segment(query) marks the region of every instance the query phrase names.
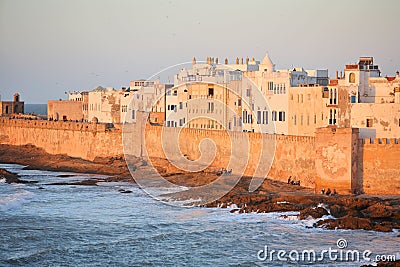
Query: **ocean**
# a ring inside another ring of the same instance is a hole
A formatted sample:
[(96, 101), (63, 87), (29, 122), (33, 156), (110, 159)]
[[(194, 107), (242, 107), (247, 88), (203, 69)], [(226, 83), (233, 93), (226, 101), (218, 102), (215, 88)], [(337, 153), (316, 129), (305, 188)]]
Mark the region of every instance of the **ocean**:
[[(58, 177), (62, 173), (33, 170), (24, 170), (22, 165), (0, 164), (0, 168), (21, 174), (21, 179), (38, 181), (38, 184), (6, 184), (3, 178), (0, 183), (0, 266), (297, 266), (301, 265), (314, 266), (360, 266), (377, 255), (393, 255), (399, 259), (400, 244), (397, 232), (387, 233), (359, 230), (329, 230), (309, 228), (315, 220), (300, 221), (296, 219), (296, 213), (242, 214), (229, 213), (229, 209), (192, 207), (184, 208), (161, 203), (153, 199), (134, 184), (124, 183), (101, 183), (97, 186), (63, 185), (44, 185), (62, 181), (77, 181), (94, 177), (88, 174), (73, 174), (69, 177)], [(340, 257), (340, 251), (345, 252), (349, 250), (363, 253), (370, 251), (367, 258), (354, 261)], [(304, 250), (313, 250), (323, 257), (302, 261), (296, 254), (304, 254)], [(321, 252), (329, 249), (339, 251), (336, 260)], [(278, 250), (286, 251), (285, 257), (278, 258)], [(132, 190), (130, 194), (122, 194), (119, 189)], [(339, 249), (339, 240), (347, 244)]]
[(31, 113), (31, 114), (33, 113), (37, 115), (47, 115), (47, 104), (25, 104), (24, 106), (24, 110), (25, 114)]

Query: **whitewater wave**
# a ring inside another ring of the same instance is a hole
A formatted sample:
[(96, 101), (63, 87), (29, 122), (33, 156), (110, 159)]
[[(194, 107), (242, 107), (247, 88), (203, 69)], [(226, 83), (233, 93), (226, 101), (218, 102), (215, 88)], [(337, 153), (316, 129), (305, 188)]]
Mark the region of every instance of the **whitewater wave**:
[(5, 211), (19, 208), (22, 205), (32, 201), (34, 198), (35, 194), (31, 192), (26, 190), (23, 190), (16, 193), (8, 195), (2, 196), (1, 195), (0, 202), (0, 209), (1, 211)]

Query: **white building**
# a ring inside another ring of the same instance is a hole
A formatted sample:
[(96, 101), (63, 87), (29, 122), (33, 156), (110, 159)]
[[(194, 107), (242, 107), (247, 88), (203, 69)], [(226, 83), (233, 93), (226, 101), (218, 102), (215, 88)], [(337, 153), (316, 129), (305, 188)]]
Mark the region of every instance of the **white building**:
[[(207, 58), (207, 62), (199, 64), (193, 58), (192, 69), (182, 69), (174, 78), (174, 87), (167, 93), (166, 102), (166, 127), (182, 127), (216, 129), (225, 128), (232, 131), (247, 131), (288, 134), (288, 124), (287, 119), (288, 109), (288, 88), (320, 83), (324, 85), (328, 84), (328, 70), (305, 70), (301, 67), (288, 70), (276, 70), (267, 53), (261, 62), (247, 59), (244, 64), (243, 59), (236, 58), (235, 64), (230, 64), (225, 60), (226, 64), (220, 65), (212, 58)], [(210, 117), (211, 122), (195, 123), (190, 123), (195, 117), (202, 118)], [(213, 124), (212, 120), (219, 121), (222, 125), (217, 126)], [(199, 101), (196, 99), (204, 99)]]

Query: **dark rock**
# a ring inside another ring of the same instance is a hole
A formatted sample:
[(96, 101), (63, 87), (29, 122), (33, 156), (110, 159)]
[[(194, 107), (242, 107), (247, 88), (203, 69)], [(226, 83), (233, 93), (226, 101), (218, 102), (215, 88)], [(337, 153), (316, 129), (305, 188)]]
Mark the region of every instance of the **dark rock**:
[(44, 184), (47, 185), (92, 185), (97, 186), (97, 182), (99, 182), (99, 180), (95, 179), (90, 179), (81, 181), (73, 182), (59, 182)]
[(95, 179), (87, 179), (89, 180), (85, 180), (71, 183), (69, 184), (76, 185), (93, 185), (97, 186), (97, 182), (99, 182), (99, 180)]
[(132, 193), (132, 191), (130, 190), (123, 190), (125, 191), (121, 191), (119, 192), (125, 194), (128, 193)]
[(57, 177), (63, 177), (64, 178), (77, 176), (73, 174), (59, 174), (61, 175), (57, 175)]
[(330, 211), (330, 214), (336, 218), (338, 218), (346, 216), (348, 214), (348, 210), (344, 207), (340, 205), (336, 204), (333, 205), (329, 207)]
[(317, 221), (317, 226), (324, 227), (324, 228), (333, 230), (336, 229), (347, 229), (354, 230), (359, 229), (370, 230), (374, 229), (370, 219), (365, 218), (361, 218), (349, 216), (346, 216), (335, 220), (333, 219), (322, 220), (318, 222)]
[(308, 208), (301, 210), (299, 215), (299, 219), (303, 220), (308, 218), (311, 217), (315, 219), (320, 218), (325, 215), (327, 215), (329, 214), (327, 210), (322, 207), (317, 207), (315, 208)]
[(37, 181), (31, 181), (21, 180), (19, 175), (5, 170), (4, 169), (0, 169), (0, 178), (4, 178), (8, 184), (14, 183), (25, 184), (34, 184), (39, 182)]
[(384, 205), (386, 204), (380, 203), (376, 203), (370, 206), (366, 209), (361, 212), (364, 216), (364, 217), (377, 218), (387, 218), (392, 216), (392, 208), (389, 206)]
[(400, 267), (400, 260), (395, 260), (397, 261), (381, 261), (377, 262), (377, 265), (363, 265), (360, 267), (370, 267), (374, 266), (379, 267)]

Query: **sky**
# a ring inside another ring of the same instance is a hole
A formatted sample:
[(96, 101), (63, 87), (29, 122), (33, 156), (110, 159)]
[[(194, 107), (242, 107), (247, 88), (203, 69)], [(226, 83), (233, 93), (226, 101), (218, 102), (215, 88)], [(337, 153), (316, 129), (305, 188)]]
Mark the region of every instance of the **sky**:
[(267, 51), (278, 69), (301, 67), (308, 69), (329, 69), (329, 74), (332, 78), (337, 70), (342, 70), (345, 64), (357, 62), (359, 56), (373, 56), (376, 64), (380, 65), (383, 76), (394, 76), (396, 70), (400, 70), (400, 54), (398, 50), (400, 40), (398, 15), (400, 0), (372, 0), (239, 0), (184, 0), (180, 1), (132, 0), (0, 0), (0, 93), (2, 100), (9, 100), (16, 91), (26, 103), (46, 103), (50, 99), (66, 98), (65, 91), (88, 91), (98, 86), (119, 88), (129, 85), (129, 80), (146, 79), (159, 71), (172, 65), (191, 61), (193, 57), (203, 61), (207, 56), (234, 61), (236, 57), (254, 57), (261, 61)]

